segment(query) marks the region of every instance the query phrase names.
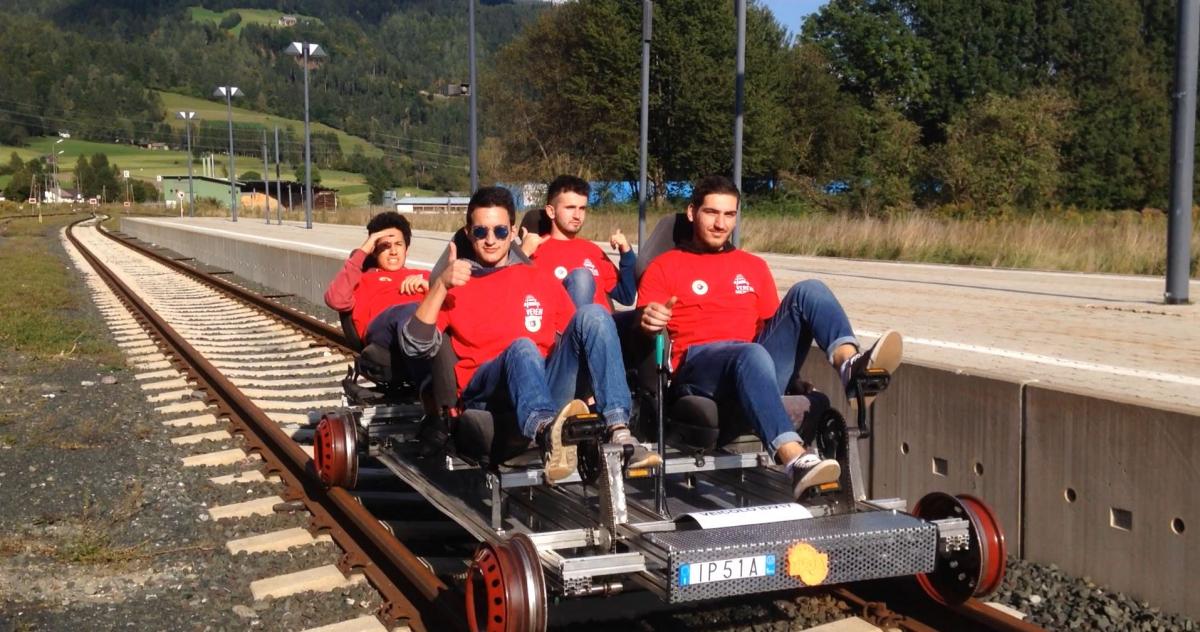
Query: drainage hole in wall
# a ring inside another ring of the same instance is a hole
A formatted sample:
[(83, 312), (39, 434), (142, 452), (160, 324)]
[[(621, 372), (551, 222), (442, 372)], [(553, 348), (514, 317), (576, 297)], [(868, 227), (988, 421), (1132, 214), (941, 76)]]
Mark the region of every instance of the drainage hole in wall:
[(948, 473), (948, 460), (941, 458), (935, 456), (932, 460), (932, 471), (934, 475), (946, 477)]
[(973, 468), (975, 474), (982, 477), (984, 469), (982, 463), (976, 462)]
[(1116, 529), (1126, 531), (1131, 531), (1133, 522), (1132, 511), (1111, 507), (1110, 510), (1110, 526)]
[(903, 454), (908, 454), (910, 451), (910, 447), (908, 443), (903, 441), (900, 445), (900, 452)]
[(1076, 491), (1072, 488), (1066, 488), (1064, 492), (1064, 497), (1068, 503), (1073, 503), (1077, 500), (1077, 496)]
[(1183, 520), (1177, 517), (1171, 521), (1171, 530), (1176, 534), (1183, 534), (1186, 528), (1186, 526)]

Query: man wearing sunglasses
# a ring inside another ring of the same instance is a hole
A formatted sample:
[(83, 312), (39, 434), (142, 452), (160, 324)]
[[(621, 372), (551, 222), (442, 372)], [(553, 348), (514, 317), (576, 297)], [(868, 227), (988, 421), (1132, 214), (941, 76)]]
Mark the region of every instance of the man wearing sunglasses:
[(902, 339), (896, 331), (885, 331), (872, 347), (862, 352), (842, 306), (822, 281), (808, 280), (795, 284), (780, 301), (775, 281), (764, 260), (734, 247), (730, 240), (738, 219), (740, 192), (728, 178), (710, 175), (697, 183), (686, 211), (692, 226), (692, 239), (654, 259), (642, 275), (638, 296), (641, 329), (652, 336), (665, 329), (672, 339), (672, 395), (692, 394), (738, 402), (744, 416), (780, 463), (791, 473), (796, 498), (811, 487), (839, 480), (840, 466), (835, 459), (822, 459), (811, 445), (806, 448), (780, 398), (788, 390), (815, 339), (846, 385), (871, 367), (879, 367), (893, 373), (901, 361)]
[[(376, 214), (367, 224), (368, 237), (359, 248), (352, 251), (342, 268), (331, 282), (324, 296), (327, 306), (339, 312), (350, 312), (356, 331), (365, 345), (374, 343), (388, 349), (398, 350), (399, 331), (412, 315), (428, 289), (429, 272), (406, 268), (407, 249), (411, 242), (411, 228), (406, 218), (394, 211)], [(415, 373), (407, 377), (419, 378)]]
[(609, 298), (618, 303), (632, 306), (636, 293), (636, 256), (619, 228), (611, 235), (609, 243), (620, 255), (620, 270), (614, 266), (605, 253), (590, 240), (578, 238), (585, 222), (590, 189), (588, 182), (576, 176), (560, 175), (548, 185), (546, 205), (543, 212), (549, 221), (549, 232), (544, 234), (521, 234), (521, 249), (537, 265), (551, 271), (564, 285), (576, 306), (595, 303), (609, 308)]
[(661, 465), (658, 455), (639, 444), (627, 429), (632, 405), (613, 319), (600, 305), (588, 305), (576, 309), (559, 280), (546, 271), (533, 265), (514, 243), (515, 207), (511, 193), (500, 187), (479, 188), (468, 203), (466, 232), (471, 242), (471, 253), (459, 253), (452, 240), (444, 270), (430, 283), (430, 289), (402, 333), (402, 346), (407, 355), (432, 358), (447, 336), (459, 360), (454, 369), (462, 404), (469, 408), (513, 407), (523, 434), (543, 448), (546, 479), (555, 483), (576, 470), (576, 447), (562, 443), (563, 422), (571, 416), (587, 412), (587, 406), (575, 398), (590, 391), (609, 428), (609, 440), (633, 450), (627, 466), (635, 469)]

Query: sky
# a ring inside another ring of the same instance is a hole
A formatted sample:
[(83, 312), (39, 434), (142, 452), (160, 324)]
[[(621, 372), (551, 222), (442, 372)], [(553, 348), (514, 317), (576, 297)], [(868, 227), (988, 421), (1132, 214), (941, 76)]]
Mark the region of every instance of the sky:
[(779, 22), (788, 29), (790, 33), (798, 34), (805, 16), (816, 11), (821, 6), (825, 4), (827, 0), (760, 0), (760, 2), (771, 10)]

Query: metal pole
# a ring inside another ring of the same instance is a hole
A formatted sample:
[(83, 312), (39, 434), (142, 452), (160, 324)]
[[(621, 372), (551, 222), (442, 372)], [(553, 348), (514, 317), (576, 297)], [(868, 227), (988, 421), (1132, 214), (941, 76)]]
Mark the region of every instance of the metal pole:
[[(735, 0), (737, 40), (736, 50), (735, 93), (733, 180), (738, 192), (742, 191), (743, 121), (744, 115), (746, 15), (746, 0)], [(740, 230), (742, 222), (738, 221), (734, 228), (733, 241), (735, 246), (740, 245)], [(744, 203), (739, 202), (739, 221), (744, 210)]]
[(185, 120), (185, 126), (187, 142), (188, 164), (188, 183), (189, 187), (188, 191), (189, 203), (189, 217), (195, 217), (194, 196), (193, 174), (192, 155), (192, 148), (190, 130), (191, 124), (191, 120)]
[(305, 114), (304, 123), (305, 145), (305, 193), (304, 197), (306, 224), (307, 229), (312, 229), (312, 202), (311, 161), (309, 103), (309, 43), (304, 41), (303, 46), (304, 78), (304, 106)]
[(267, 148), (267, 135), (264, 127), (263, 131), (262, 152), (264, 167), (262, 178), (264, 189), (264, 220), (266, 224), (270, 225), (270, 189), (268, 177), (269, 171), (269, 166)]
[(282, 207), (283, 203), (281, 183), (280, 170), (279, 128), (276, 125), (274, 129), (275, 153), (275, 174), (277, 197), (276, 209), (277, 213), (277, 225), (282, 225)]
[(652, 35), (653, 5), (653, 0), (643, 0), (642, 56), (640, 108), (639, 171), (638, 218), (638, 249), (644, 242), (646, 216), (648, 180), (647, 176), (648, 162), (648, 112), (650, 61), (650, 47)]
[(1193, 198), (1193, 178), (1198, 52), (1200, 41), (1200, 0), (1179, 0), (1177, 16), (1176, 67), (1174, 99), (1171, 180), (1171, 194), (1168, 223), (1166, 292), (1164, 299), (1167, 304), (1189, 303), (1191, 217)]
[(231, 221), (236, 222), (237, 218), (236, 172), (232, 127), (232, 113), (231, 109), (232, 87), (226, 86), (225, 93), (227, 104), (227, 110), (229, 137), (230, 174), (229, 174), (231, 201)]
[(468, 0), (469, 39), (468, 43), (469, 65), (469, 143), (470, 165), (470, 189), (473, 193), (478, 187), (477, 122), (477, 92), (475, 38), (476, 34), (475, 23), (475, 0)]

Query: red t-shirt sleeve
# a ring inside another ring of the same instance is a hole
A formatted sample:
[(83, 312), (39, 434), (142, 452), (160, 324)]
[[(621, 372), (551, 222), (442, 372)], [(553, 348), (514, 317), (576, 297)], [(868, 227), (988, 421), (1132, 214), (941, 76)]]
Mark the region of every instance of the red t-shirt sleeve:
[(758, 292), (758, 312), (760, 321), (769, 319), (774, 316), (778, 309), (780, 304), (776, 282), (766, 263), (760, 260), (760, 264), (758, 273), (759, 279), (754, 287), (761, 288)]
[(665, 303), (670, 299), (671, 291), (665, 273), (665, 268), (660, 259), (651, 263), (645, 271), (639, 284), (637, 298), (637, 307), (642, 308), (652, 302)]
[(355, 298), (354, 293), (362, 277), (363, 272), (362, 268), (366, 255), (361, 249), (356, 248), (351, 253), (337, 274), (331, 282), (324, 295), (324, 299), (327, 306), (336, 311), (341, 312), (351, 311), (355, 305)]

